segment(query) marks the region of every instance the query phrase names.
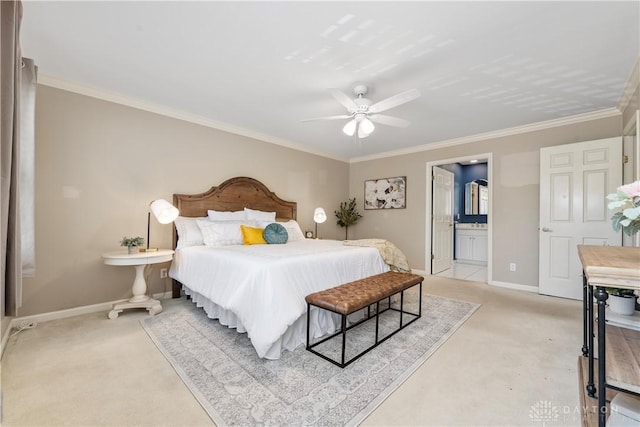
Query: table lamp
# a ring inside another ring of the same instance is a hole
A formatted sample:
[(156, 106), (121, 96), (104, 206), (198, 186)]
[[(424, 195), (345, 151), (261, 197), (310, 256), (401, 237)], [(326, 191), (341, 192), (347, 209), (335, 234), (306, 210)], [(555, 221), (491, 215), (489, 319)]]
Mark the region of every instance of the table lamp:
[(322, 207), (319, 207), (315, 209), (313, 218), (315, 223), (315, 237), (318, 238), (317, 228), (318, 224), (319, 223), (323, 223), (326, 221), (327, 217), (325, 211)]
[(147, 229), (147, 248), (140, 251), (145, 252), (150, 252), (157, 251), (158, 249), (149, 247), (150, 233), (150, 218), (152, 213), (160, 224), (168, 224), (174, 221), (178, 217), (179, 213), (178, 209), (166, 200), (162, 199), (158, 199), (151, 202), (149, 206)]

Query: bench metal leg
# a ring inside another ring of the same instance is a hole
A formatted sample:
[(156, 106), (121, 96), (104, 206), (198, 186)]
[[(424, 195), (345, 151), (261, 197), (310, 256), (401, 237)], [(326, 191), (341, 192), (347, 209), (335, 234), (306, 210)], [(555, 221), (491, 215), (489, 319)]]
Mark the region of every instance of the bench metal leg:
[[(328, 336), (323, 338), (312, 344), (310, 337), (310, 314), (311, 304), (307, 302), (307, 344), (306, 349), (311, 352), (336, 365), (343, 368), (350, 364), (415, 321), (421, 317), (422, 305), (422, 282), (419, 282), (419, 290), (418, 313), (409, 312), (404, 310), (404, 291), (400, 291), (400, 309), (390, 307), (390, 298), (384, 298), (376, 302), (375, 327), (375, 340), (374, 344), (365, 349), (347, 361), (346, 358), (346, 334), (348, 330), (353, 328), (370, 319), (370, 304), (367, 308), (367, 318), (358, 321), (347, 328), (347, 318), (348, 314), (336, 313), (341, 315), (341, 330)], [(380, 315), (380, 303), (386, 299), (388, 300), (389, 305), (384, 311), (391, 310), (399, 312), (400, 316), (400, 327), (381, 339), (379, 335)], [(338, 336), (341, 335), (342, 347), (340, 361), (336, 361), (317, 351), (313, 348)], [(412, 315), (414, 318), (404, 324), (404, 314)], [(319, 309), (324, 309), (326, 308), (315, 306)]]
[(376, 302), (376, 320), (375, 339), (375, 344), (377, 345), (379, 337), (379, 312), (380, 314), (379, 306), (379, 302), (380, 301)]
[(342, 354), (341, 363), (344, 367), (345, 363), (346, 342), (346, 337), (347, 327), (346, 325), (347, 315), (343, 313), (342, 318)]
[(309, 303), (307, 303), (307, 313), (306, 338), (306, 349), (309, 349), (310, 347), (310, 315), (311, 307)]
[(403, 327), (403, 311), (404, 291), (401, 292), (400, 301), (400, 329), (404, 328)]

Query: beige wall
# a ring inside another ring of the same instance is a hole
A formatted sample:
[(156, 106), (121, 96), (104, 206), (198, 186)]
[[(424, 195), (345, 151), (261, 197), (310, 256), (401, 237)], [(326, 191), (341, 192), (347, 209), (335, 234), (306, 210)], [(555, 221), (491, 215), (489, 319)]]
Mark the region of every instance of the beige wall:
[[(104, 252), (118, 249), (118, 242), (125, 235), (145, 235), (147, 204), (156, 197), (170, 200), (173, 193), (201, 192), (233, 176), (246, 175), (260, 180), (284, 199), (298, 201), (298, 219), (303, 229), (313, 229), (312, 213), (315, 207), (324, 206), (330, 219), (320, 226), (321, 237), (342, 239), (345, 231), (336, 225), (332, 212), (346, 197), (355, 197), (362, 208), (364, 179), (407, 175), (407, 210), (361, 211), (364, 216), (350, 231), (350, 238), (380, 237), (393, 240), (407, 255), (413, 269), (425, 270), (425, 190), (426, 163), (480, 153), (493, 152), (493, 280), (537, 287), (538, 245), (538, 173), (540, 147), (621, 135), (622, 116), (413, 154), (349, 164), (73, 93), (41, 85), (38, 89), (36, 120), (36, 278), (24, 280), (22, 316), (106, 302), (128, 297), (134, 269), (104, 266), (99, 256)], [(152, 221), (151, 246), (171, 247), (171, 228)], [(170, 281), (160, 279), (156, 265), (149, 280), (151, 292), (170, 291)], [(518, 263), (518, 272), (508, 272), (508, 262)]]
[[(172, 199), (172, 194), (203, 192), (233, 176), (249, 176), (261, 181), (283, 199), (298, 201), (298, 219), (303, 229), (313, 229), (313, 209), (323, 205), (330, 219), (320, 226), (323, 238), (341, 238), (343, 232), (332, 219), (332, 212), (348, 195), (349, 164), (209, 128), (46, 86), (39, 85), (37, 96), (36, 121), (36, 278), (24, 280), (22, 316), (129, 298), (134, 268), (106, 266), (101, 262), (101, 253), (119, 249), (119, 240), (124, 236), (146, 236), (147, 210), (149, 202), (158, 198)], [(170, 247), (172, 226), (161, 225), (151, 219), (151, 246)], [(171, 289), (169, 280), (160, 280), (157, 265), (148, 282), (153, 293)]]
[[(467, 144), (399, 156), (391, 158), (353, 163), (350, 168), (350, 197), (357, 197), (360, 207), (363, 200), (363, 184), (365, 180), (393, 176), (407, 176), (407, 208), (398, 210), (366, 210), (360, 222), (353, 227), (353, 238), (377, 237), (390, 239), (406, 254), (413, 269), (425, 270), (426, 163), (483, 153), (493, 153), (493, 177), (490, 177), (492, 193), (493, 249), (493, 281), (538, 287), (539, 161), (539, 149), (543, 147), (598, 139), (621, 135), (622, 125), (621, 116), (608, 118)], [(509, 272), (509, 262), (517, 262), (517, 272)]]

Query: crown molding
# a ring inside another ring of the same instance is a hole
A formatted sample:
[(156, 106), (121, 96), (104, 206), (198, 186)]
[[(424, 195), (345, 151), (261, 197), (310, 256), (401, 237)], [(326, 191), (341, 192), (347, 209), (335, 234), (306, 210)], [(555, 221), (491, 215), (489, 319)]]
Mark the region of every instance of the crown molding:
[(114, 103), (149, 112), (195, 124), (235, 134), (310, 154), (348, 163), (348, 159), (340, 157), (330, 153), (311, 149), (306, 146), (290, 141), (253, 131), (223, 122), (213, 120), (189, 113), (114, 92), (108, 91), (87, 85), (78, 84), (39, 73), (37, 83), (43, 85)]
[[(520, 134), (599, 119), (617, 116), (621, 114), (621, 110), (614, 108), (588, 113), (490, 132), (441, 141), (408, 148), (348, 159), (329, 153), (312, 149), (301, 144), (253, 131), (226, 123), (213, 120), (189, 113), (177, 110), (114, 92), (104, 90), (87, 85), (83, 85), (56, 78), (45, 74), (38, 74), (38, 83), (47, 86), (114, 103), (207, 127), (239, 135), (291, 149), (343, 162), (352, 163), (381, 159), (477, 142), (492, 139)], [(639, 58), (627, 84), (626, 88), (638, 86), (638, 76)], [(623, 105), (623, 98), (627, 105), (634, 90), (625, 90), (623, 97), (618, 105)]]
[(520, 134), (574, 124), (594, 120), (613, 117), (621, 115), (621, 112), (616, 108), (607, 109), (563, 118), (551, 120), (515, 127), (479, 134), (446, 140), (403, 149), (350, 159), (348, 163), (355, 163), (386, 158), (438, 149), (477, 142)]
[(631, 73), (628, 79), (620, 99), (617, 106), (618, 110), (622, 112), (626, 109), (629, 104), (632, 97), (636, 90), (640, 90), (640, 55), (636, 61)]

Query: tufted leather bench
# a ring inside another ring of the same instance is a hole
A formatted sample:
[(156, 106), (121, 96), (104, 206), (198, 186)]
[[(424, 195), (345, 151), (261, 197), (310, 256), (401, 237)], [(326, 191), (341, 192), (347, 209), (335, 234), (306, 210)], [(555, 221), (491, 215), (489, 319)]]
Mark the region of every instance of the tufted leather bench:
[[(423, 277), (415, 274), (388, 271), (384, 273), (372, 276), (351, 282), (332, 288), (307, 295), (305, 299), (307, 303), (307, 330), (306, 349), (311, 352), (343, 368), (375, 347), (402, 329), (421, 317), (422, 287)], [(309, 328), (311, 306), (318, 307), (341, 315), (341, 330), (315, 343), (310, 343)], [(375, 340), (374, 344), (360, 352), (349, 360), (345, 362), (346, 338), (346, 332), (351, 329), (372, 318), (376, 318)], [(400, 319), (399, 328), (379, 340), (379, 315), (388, 310), (399, 312)], [(313, 348), (339, 335), (342, 335), (341, 361), (337, 361), (330, 358)], [(418, 313), (412, 313), (404, 310), (404, 291), (416, 285), (420, 285)], [(365, 318), (347, 327), (347, 316), (365, 308), (368, 310)], [(391, 306), (391, 297), (400, 292), (400, 309)], [(381, 311), (379, 303), (386, 299), (388, 300), (387, 307)], [(411, 316), (411, 320), (403, 323), (403, 315)], [(376, 305), (375, 314), (371, 315), (371, 307), (374, 303)]]

